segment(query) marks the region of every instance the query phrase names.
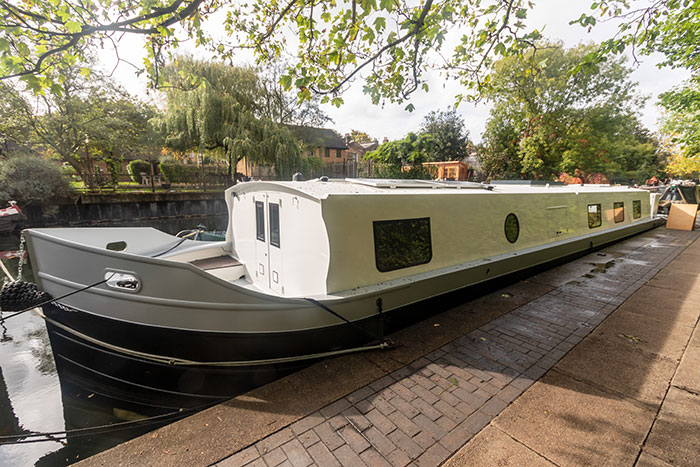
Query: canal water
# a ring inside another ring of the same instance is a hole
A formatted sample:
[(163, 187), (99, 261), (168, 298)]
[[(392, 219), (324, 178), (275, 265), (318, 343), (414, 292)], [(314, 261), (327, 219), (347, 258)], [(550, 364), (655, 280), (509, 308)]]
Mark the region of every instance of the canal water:
[[(137, 405), (108, 397), (93, 385), (81, 384), (81, 376), (62, 373), (59, 379), (44, 321), (37, 313), (28, 312), (6, 321), (0, 331), (0, 466), (61, 466), (73, 463), (192, 413), (171, 408)], [(11, 256), (19, 250), (19, 234), (0, 236), (0, 255), (3, 264), (13, 277), (17, 274), (19, 259)], [(31, 264), (24, 264), (22, 280), (33, 281)], [(161, 226), (171, 233), (180, 229), (181, 225)], [(6, 276), (4, 272), (0, 272), (0, 285)], [(106, 387), (104, 393), (111, 393)], [(12, 313), (4, 312), (5, 317)]]

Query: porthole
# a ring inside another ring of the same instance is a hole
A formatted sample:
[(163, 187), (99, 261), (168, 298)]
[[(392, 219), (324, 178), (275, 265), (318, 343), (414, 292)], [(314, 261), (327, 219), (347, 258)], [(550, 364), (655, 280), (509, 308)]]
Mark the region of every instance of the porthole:
[(506, 238), (510, 243), (515, 243), (519, 236), (519, 222), (517, 216), (513, 213), (511, 213), (506, 216), (504, 224), (504, 230)]

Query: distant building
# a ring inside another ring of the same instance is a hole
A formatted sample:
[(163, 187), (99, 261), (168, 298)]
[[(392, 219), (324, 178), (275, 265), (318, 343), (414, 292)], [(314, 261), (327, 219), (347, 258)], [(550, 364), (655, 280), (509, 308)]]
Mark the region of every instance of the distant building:
[(441, 180), (455, 180), (464, 181), (469, 180), (473, 173), (468, 164), (462, 161), (445, 161), (441, 162), (426, 162), (422, 164), (425, 167), (432, 167), (436, 169), (436, 179)]
[(348, 147), (343, 139), (338, 133), (331, 129), (317, 128), (304, 126), (286, 125), (306, 147), (307, 151), (306, 155), (310, 157), (314, 156), (320, 158), (324, 163), (341, 162), (348, 160), (352, 160), (348, 151)]
[(353, 140), (350, 134), (346, 134), (344, 139), (346, 144), (348, 147), (348, 152), (351, 159), (356, 161), (361, 162), (365, 154), (369, 152), (373, 151), (377, 149), (379, 145), (378, 141), (375, 138), (373, 141), (361, 143)]

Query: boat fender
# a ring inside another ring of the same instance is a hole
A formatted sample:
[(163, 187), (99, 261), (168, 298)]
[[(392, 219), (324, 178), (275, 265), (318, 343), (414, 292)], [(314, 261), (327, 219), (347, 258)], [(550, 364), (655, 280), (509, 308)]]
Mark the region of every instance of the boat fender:
[(23, 310), (29, 307), (33, 307), (52, 299), (51, 295), (46, 292), (40, 290), (36, 284), (31, 283), (19, 280), (4, 283), (0, 292), (0, 310), (5, 311), (18, 311)]

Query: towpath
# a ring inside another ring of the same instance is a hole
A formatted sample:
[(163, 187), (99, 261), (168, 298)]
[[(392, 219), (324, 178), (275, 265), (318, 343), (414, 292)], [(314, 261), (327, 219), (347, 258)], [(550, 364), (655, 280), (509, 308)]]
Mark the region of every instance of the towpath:
[(400, 346), (390, 351), (348, 356), (326, 361), (83, 461), (83, 465), (209, 465), (227, 466), (441, 465), (571, 465), (594, 464), (633, 465), (697, 464), (700, 450), (700, 332), (698, 325), (700, 294), (700, 232), (669, 231), (661, 227), (451, 309), (391, 336)]

